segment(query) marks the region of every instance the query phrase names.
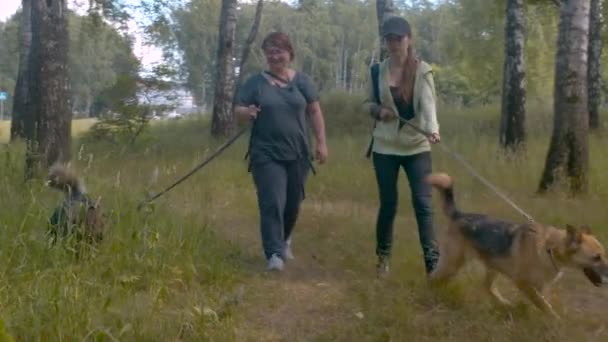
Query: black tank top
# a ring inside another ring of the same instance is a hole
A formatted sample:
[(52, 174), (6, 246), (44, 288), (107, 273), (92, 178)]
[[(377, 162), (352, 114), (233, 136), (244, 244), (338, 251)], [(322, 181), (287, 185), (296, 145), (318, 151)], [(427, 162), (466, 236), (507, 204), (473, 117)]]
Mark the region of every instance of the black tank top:
[[(397, 107), (398, 113), (400, 117), (406, 120), (411, 120), (415, 115), (413, 101), (406, 102), (399, 91), (398, 87), (391, 86), (390, 88), (392, 96), (394, 100), (395, 106)], [(399, 126), (400, 128), (405, 124), (401, 121)]]

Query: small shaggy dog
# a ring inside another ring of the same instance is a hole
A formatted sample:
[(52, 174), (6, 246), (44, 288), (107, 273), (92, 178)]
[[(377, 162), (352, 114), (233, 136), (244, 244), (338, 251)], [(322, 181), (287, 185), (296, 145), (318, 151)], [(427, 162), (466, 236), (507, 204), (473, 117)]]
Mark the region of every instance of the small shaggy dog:
[(74, 237), (77, 242), (84, 241), (90, 243), (98, 242), (102, 240), (105, 227), (105, 223), (101, 211), (99, 200), (93, 201), (86, 195), (86, 190), (83, 182), (69, 166), (60, 164), (55, 164), (49, 170), (47, 181), (48, 186), (61, 191), (65, 194), (64, 200), (54, 211), (48, 222), (49, 231), (54, 245), (58, 238)]

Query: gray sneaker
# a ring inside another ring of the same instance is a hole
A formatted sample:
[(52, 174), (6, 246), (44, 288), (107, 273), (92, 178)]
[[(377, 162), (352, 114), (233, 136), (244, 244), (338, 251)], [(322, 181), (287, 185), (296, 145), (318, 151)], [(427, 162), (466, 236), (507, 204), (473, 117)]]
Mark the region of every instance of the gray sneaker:
[(268, 265), (267, 269), (271, 271), (275, 270), (280, 271), (282, 271), (284, 267), (284, 262), (277, 254), (273, 254), (269, 260), (268, 261)]
[(286, 258), (291, 260), (295, 259), (291, 247), (291, 239), (286, 240), (286, 244), (284, 254)]
[(387, 257), (378, 257), (378, 262), (376, 266), (377, 277), (380, 278), (384, 278), (388, 276), (389, 272), (389, 261)]

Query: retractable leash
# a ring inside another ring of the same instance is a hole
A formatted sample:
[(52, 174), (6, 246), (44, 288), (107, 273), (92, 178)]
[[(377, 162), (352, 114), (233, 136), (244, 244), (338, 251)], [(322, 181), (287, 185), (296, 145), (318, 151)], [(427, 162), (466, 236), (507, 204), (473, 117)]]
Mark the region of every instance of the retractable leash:
[(252, 125), (252, 123), (250, 123), (239, 131), (227, 141), (223, 144), (210, 156), (198, 165), (192, 170), (165, 189), (155, 195), (150, 197), (143, 201), (138, 205), (138, 210), (140, 210), (147, 204), (158, 198), (172, 189), (204, 167), (223, 152), (227, 148), (231, 145), (243, 135)]
[[(495, 186), (483, 177), (468, 163), (457, 153), (451, 150), (443, 143), (439, 142), (439, 146), (449, 155), (451, 156), (463, 165), (470, 173), (493, 191), (493, 192), (504, 200), (523, 216), (531, 223), (536, 223), (532, 216), (519, 207)], [(423, 130), (415, 125), (404, 119), (399, 116), (399, 120), (404, 123), (413, 128), (413, 129), (429, 138), (432, 134)], [(550, 261), (556, 272), (560, 275), (560, 271), (555, 260), (553, 252), (549, 247), (546, 250)], [(537, 232), (533, 228), (531, 232)]]
[[(505, 195), (495, 186), (475, 171), (476, 170), (457, 153), (451, 150), (444, 144), (440, 142), (439, 145), (445, 152), (463, 165), (470, 173), (493, 191), (493, 192), (504, 200), (527, 219), (531, 222), (535, 222), (531, 215), (528, 214)], [(373, 94), (376, 103), (381, 104), (380, 97), (379, 87), (378, 85), (380, 69), (380, 65), (377, 63), (371, 66), (370, 70), (372, 82)], [(397, 118), (403, 123), (409, 126), (426, 137), (428, 138), (433, 134), (427, 132), (405, 119), (397, 115)], [(371, 150), (371, 143), (369, 147)], [(369, 149), (368, 153), (372, 151)]]
[[(482, 176), (468, 163), (457, 153), (448, 148), (446, 145), (439, 141), (438, 145), (449, 155), (455, 159), (459, 162), (475, 177), (479, 180), (510, 205), (517, 211), (527, 219), (531, 222), (535, 222), (532, 216), (527, 213), (522, 209), (518, 206), (503, 193), (494, 185)], [(400, 121), (409, 126), (418, 132), (429, 138), (432, 134), (423, 130), (417, 126), (406, 120), (401, 117), (398, 117)]]

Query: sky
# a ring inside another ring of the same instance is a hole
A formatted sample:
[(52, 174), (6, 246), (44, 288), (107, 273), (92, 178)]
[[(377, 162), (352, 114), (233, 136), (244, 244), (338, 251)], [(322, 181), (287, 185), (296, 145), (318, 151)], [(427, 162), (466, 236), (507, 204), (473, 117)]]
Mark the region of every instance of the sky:
[[(160, 49), (153, 46), (145, 46), (142, 42), (142, 34), (137, 31), (137, 26), (133, 20), (127, 24), (131, 32), (135, 36), (136, 40), (134, 46), (134, 52), (137, 57), (141, 59), (144, 69), (148, 69), (153, 65), (161, 61), (162, 53)], [(0, 7), (0, 21), (5, 21), (20, 9), (21, 0), (1, 0), (2, 4)], [(78, 12), (85, 13), (88, 4), (88, 0), (68, 0), (69, 4), (68, 3), (69, 8)], [(126, 0), (127, 3), (137, 3), (137, 0)]]

